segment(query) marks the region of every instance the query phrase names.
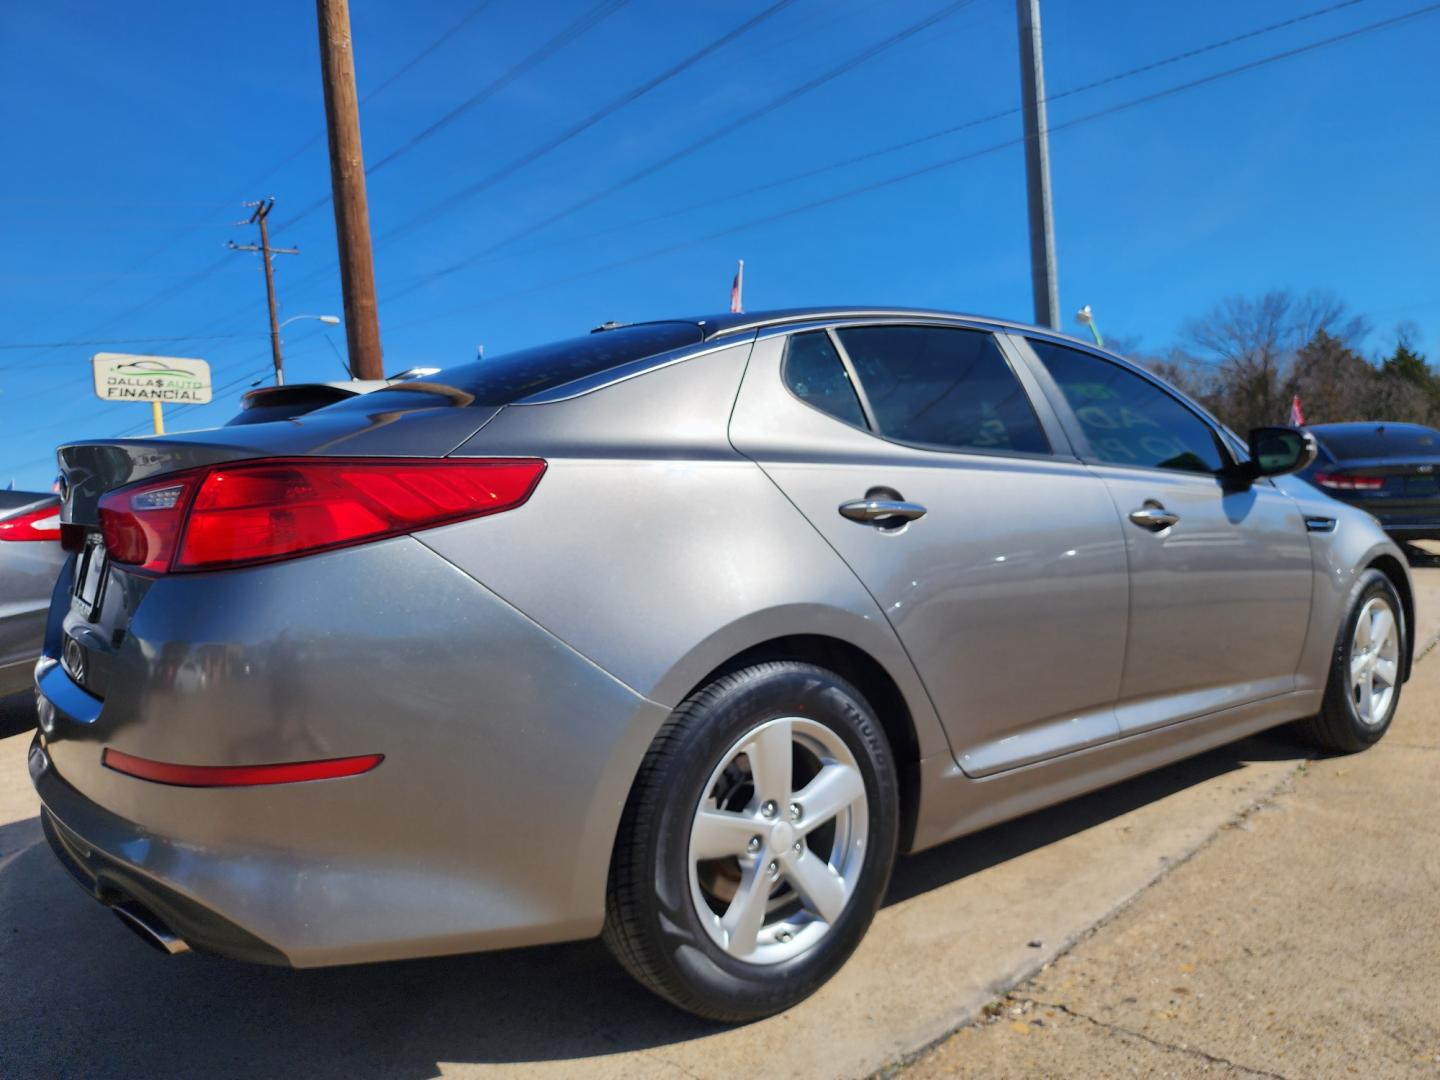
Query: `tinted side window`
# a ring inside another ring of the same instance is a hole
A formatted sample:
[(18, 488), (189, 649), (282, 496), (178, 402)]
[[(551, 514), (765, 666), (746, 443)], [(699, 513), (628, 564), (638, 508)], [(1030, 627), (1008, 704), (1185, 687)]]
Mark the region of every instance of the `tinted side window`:
[(838, 354), (825, 331), (794, 334), (788, 340), (783, 368), (783, 377), (786, 384), (796, 395), (809, 404), (847, 423), (863, 428), (867, 425), (856, 394)]
[(1225, 463), (1210, 427), (1166, 391), (1127, 369), (1087, 353), (1043, 341), (1031, 340), (1031, 345), (1061, 389), (1099, 460), (1117, 465), (1151, 467), (1202, 473), (1217, 473)]
[(1047, 453), (1051, 450), (1026, 393), (990, 333), (923, 326), (852, 327), (837, 332), (870, 402), (880, 433), (898, 440), (948, 449)]

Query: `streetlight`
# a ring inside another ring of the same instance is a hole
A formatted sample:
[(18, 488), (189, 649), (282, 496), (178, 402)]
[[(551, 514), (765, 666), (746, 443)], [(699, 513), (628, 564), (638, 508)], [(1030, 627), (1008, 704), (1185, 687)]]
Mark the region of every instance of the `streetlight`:
[(1087, 304), (1076, 313), (1076, 321), (1089, 329), (1097, 345), (1103, 348), (1103, 340), (1096, 324), (1091, 306)]
[(300, 314), (287, 318), (275, 326), (275, 360), (276, 385), (284, 385), (283, 370), (279, 345), (279, 332), (286, 326), (293, 322), (303, 320), (314, 320), (330, 326), (337, 325), (341, 322), (340, 317), (333, 315)]

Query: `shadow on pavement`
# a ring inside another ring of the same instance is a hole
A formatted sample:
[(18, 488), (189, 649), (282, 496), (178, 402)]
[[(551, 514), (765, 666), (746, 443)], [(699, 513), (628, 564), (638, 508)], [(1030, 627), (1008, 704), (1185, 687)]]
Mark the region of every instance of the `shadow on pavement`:
[[(567, 1060), (679, 1043), (722, 1030), (670, 1008), (634, 984), (597, 942), (429, 960), (304, 971), (249, 966), (206, 956), (163, 957), (124, 931), (112, 915), (82, 893), (53, 861), (34, 818), (0, 828), (0, 1076), (103, 1075), (110, 1077), (291, 1075), (418, 1078), (440, 1076), (439, 1063), (508, 1063)], [(1281, 733), (1247, 740), (901, 861), (887, 902), (900, 902), (1259, 760), (1307, 756)]]
[[(1411, 567), (1416, 569), (1440, 567), (1440, 553), (1421, 547), (1414, 543), (1402, 543), (1402, 548)], [(1431, 542), (1428, 546), (1434, 548), (1440, 549), (1440, 543)]]
[(32, 691), (23, 691), (19, 693), (0, 698), (0, 739), (33, 730), (37, 724), (35, 696)]

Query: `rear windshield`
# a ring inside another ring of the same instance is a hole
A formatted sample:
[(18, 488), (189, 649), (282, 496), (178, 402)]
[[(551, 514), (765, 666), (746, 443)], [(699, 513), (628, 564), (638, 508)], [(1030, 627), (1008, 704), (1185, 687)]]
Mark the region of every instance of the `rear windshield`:
[(1336, 459), (1420, 456), (1429, 457), (1440, 455), (1440, 431), (1418, 427), (1376, 426), (1355, 430), (1333, 431), (1319, 430), (1314, 433)]
[[(476, 406), (500, 406), (627, 363), (702, 341), (701, 327), (689, 322), (658, 322), (617, 328), (446, 368), (422, 381), (452, 387), (472, 397)], [(405, 394), (416, 399), (414, 405), (444, 405), (444, 398), (407, 389), (403, 383), (375, 392), (380, 395)], [(344, 410), (374, 410), (376, 395), (362, 395), (329, 407), (326, 413)]]

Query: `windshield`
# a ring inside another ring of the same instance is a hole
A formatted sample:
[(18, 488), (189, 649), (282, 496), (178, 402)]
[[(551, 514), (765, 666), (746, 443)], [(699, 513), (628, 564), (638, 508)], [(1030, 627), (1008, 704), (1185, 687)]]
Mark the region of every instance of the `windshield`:
[[(699, 325), (686, 322), (661, 322), (621, 327), (443, 369), (425, 380), (426, 384), (452, 387), (473, 399), (472, 404), (483, 406), (500, 406), (605, 370), (703, 340)], [(430, 407), (447, 404), (445, 399), (430, 392), (422, 396), (401, 382), (370, 395), (362, 395), (328, 407), (325, 412), (348, 410), (374, 410), (381, 397), (390, 405), (402, 405), (389, 397), (394, 393), (414, 397), (413, 407)]]

